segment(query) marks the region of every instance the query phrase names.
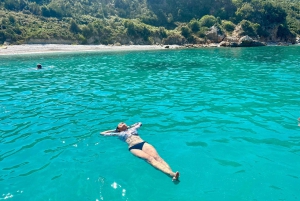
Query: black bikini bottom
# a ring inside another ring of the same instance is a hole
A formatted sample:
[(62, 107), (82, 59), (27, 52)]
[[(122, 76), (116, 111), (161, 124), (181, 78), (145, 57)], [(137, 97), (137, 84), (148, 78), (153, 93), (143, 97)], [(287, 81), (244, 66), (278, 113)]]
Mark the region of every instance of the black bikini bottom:
[(130, 147), (129, 150), (130, 151), (132, 149), (137, 149), (142, 150), (144, 143), (146, 143), (146, 141), (142, 141), (144, 142), (141, 142)]

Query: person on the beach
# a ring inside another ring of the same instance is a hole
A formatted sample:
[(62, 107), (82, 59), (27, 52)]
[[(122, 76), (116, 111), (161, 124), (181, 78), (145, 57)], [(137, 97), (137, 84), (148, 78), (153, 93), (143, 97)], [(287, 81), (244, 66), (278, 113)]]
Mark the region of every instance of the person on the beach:
[(142, 126), (141, 122), (133, 124), (132, 126), (128, 127), (125, 123), (121, 122), (121, 124), (120, 122), (115, 130), (110, 130), (102, 132), (100, 133), (103, 135), (113, 135), (118, 136), (121, 140), (126, 142), (127, 143), (129, 147), (129, 151), (136, 156), (140, 158), (144, 159), (153, 166), (171, 177), (173, 181), (178, 181), (179, 176), (179, 172), (173, 172), (169, 165), (160, 157), (154, 147), (148, 143), (142, 140), (140, 136), (138, 134), (137, 129)]
[(37, 64), (37, 69), (42, 69), (42, 65), (41, 64)]

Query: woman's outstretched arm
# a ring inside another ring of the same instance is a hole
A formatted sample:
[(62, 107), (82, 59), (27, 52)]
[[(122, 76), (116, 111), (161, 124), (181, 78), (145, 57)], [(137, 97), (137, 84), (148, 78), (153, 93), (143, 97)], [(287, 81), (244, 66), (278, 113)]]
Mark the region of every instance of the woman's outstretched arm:
[(139, 122), (137, 123), (136, 123), (130, 126), (130, 128), (134, 128), (137, 129), (143, 125), (141, 124), (143, 123)]
[(114, 130), (109, 130), (105, 131), (99, 133), (102, 135), (117, 135), (118, 133)]

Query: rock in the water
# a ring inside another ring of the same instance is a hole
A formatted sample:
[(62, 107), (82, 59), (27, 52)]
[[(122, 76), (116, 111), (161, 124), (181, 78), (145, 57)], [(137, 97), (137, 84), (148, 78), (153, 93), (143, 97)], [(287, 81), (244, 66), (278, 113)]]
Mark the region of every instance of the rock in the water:
[(219, 46), (224, 47), (230, 47), (230, 42), (224, 41), (222, 41), (219, 45)]
[(239, 39), (239, 45), (242, 46), (251, 46), (252, 42), (253, 44), (253, 39), (247, 35), (242, 37)]
[(254, 40), (250, 37), (248, 35), (241, 37), (239, 40), (238, 46), (241, 47), (250, 47), (261, 46), (265, 46), (266, 44), (262, 42), (255, 40)]
[(239, 40), (235, 37), (226, 37), (219, 45), (219, 46), (226, 47), (251, 47), (262, 46), (266, 46), (266, 43), (255, 40), (248, 36), (244, 36), (239, 39)]
[(235, 42), (231, 42), (230, 45), (230, 47), (239, 47), (239, 44)]

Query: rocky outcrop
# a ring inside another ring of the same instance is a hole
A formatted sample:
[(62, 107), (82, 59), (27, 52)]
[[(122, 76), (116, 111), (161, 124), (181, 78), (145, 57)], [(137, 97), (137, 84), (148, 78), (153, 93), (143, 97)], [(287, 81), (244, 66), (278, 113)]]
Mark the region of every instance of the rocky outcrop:
[(209, 31), (206, 32), (206, 36), (208, 40), (209, 39), (211, 42), (216, 43), (220, 43), (225, 37), (225, 36), (217, 26), (212, 26)]
[(237, 43), (233, 42), (223, 41), (219, 44), (219, 46), (224, 47), (237, 47), (238, 46)]
[(244, 36), (240, 38), (238, 45), (241, 47), (251, 47), (262, 46), (266, 46), (266, 43), (256, 40), (254, 40), (250, 37), (248, 36)]
[(238, 45), (241, 47), (247, 47), (258, 46), (262, 46), (264, 45), (259, 45), (259, 41), (256, 41), (252, 39), (252, 38), (247, 35), (242, 37), (239, 39), (239, 41)]
[(279, 25), (270, 25), (269, 27), (265, 27), (267, 28), (266, 30), (269, 34), (268, 38), (263, 38), (261, 39), (267, 42), (280, 42), (281, 40), (281, 39), (277, 37), (277, 34)]
[(267, 44), (262, 42), (261, 42), (257, 40), (253, 40), (251, 37), (247, 36), (242, 36), (237, 42), (237, 38), (230, 40), (227, 37), (227, 41), (222, 41), (219, 45), (223, 47), (251, 47), (264, 46)]
[(163, 39), (163, 44), (168, 45), (182, 45), (184, 44), (186, 39), (181, 35), (179, 34), (172, 34), (167, 37), (168, 38)]
[(238, 37), (234, 37), (229, 36), (225, 37), (223, 41), (228, 42), (233, 42), (238, 43), (239, 42), (239, 38)]
[(276, 44), (279, 46), (289, 46), (289, 43), (280, 42)]
[(162, 39), (159, 37), (152, 37), (153, 43), (154, 44), (162, 44)]
[[(270, 42), (277, 43), (281, 42), (286, 43), (292, 43), (292, 44), (296, 43), (296, 37), (291, 33), (287, 33), (283, 36), (285, 37), (280, 36), (280, 27), (282, 30), (282, 25), (274, 24), (270, 24), (269, 26), (265, 27), (264, 32), (268, 33), (267, 34), (267, 37), (260, 36), (250, 35), (254, 40), (266, 42)], [(248, 31), (243, 30), (242, 26), (241, 25), (237, 25), (232, 33), (232, 37), (235, 38), (241, 38), (244, 36), (249, 35), (247, 32)]]

